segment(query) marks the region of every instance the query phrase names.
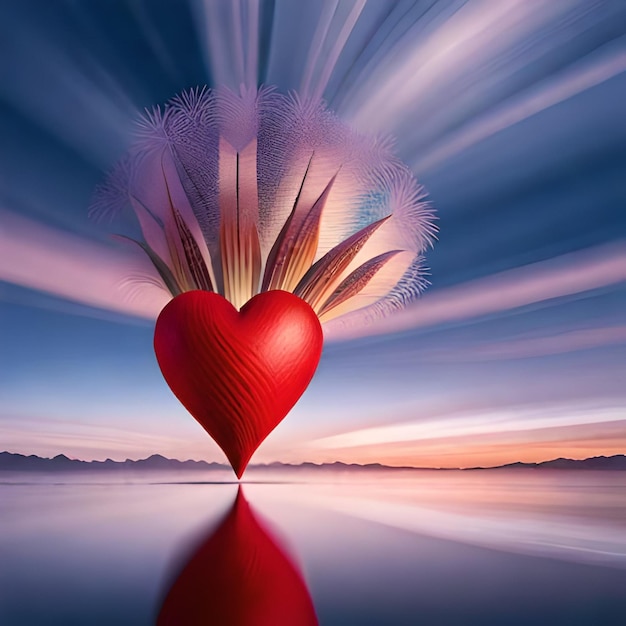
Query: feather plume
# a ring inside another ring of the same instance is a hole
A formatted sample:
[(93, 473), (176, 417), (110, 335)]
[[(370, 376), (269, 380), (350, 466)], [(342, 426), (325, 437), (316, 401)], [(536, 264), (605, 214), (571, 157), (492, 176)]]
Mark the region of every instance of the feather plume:
[(283, 95), (268, 87), (257, 90), (242, 87), (240, 91), (197, 89), (179, 95), (163, 107), (147, 112), (138, 125), (135, 144), (98, 192), (91, 211), (95, 216), (110, 216), (128, 203), (138, 219), (145, 242), (137, 242), (155, 266), (155, 279), (174, 295), (196, 289), (218, 292), (239, 308), (258, 292), (274, 289), (290, 290), (310, 304), (324, 323), (337, 317), (349, 325), (367, 323), (406, 305), (426, 287), (423, 253), (436, 237), (433, 211), (409, 170), (393, 154), (391, 140), (361, 136), (345, 125), (319, 101), (301, 99), (295, 94)]

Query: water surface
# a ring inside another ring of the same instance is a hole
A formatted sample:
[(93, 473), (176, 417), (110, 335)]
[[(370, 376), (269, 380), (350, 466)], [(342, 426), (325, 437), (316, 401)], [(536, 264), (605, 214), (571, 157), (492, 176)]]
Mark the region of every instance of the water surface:
[[(246, 473), (241, 490), (264, 546), (258, 554), (268, 554), (305, 604), (307, 591), (321, 625), (411, 625), (482, 626), (564, 624), (572, 626), (626, 625), (626, 473), (578, 471), (381, 472), (369, 471), (265, 471), (252, 469)], [(0, 622), (4, 626), (153, 625), (169, 590), (201, 546), (240, 545), (242, 536), (250, 537), (249, 524), (226, 540), (216, 534), (233, 512), (239, 486), (230, 473), (215, 471), (131, 473), (101, 472), (64, 474), (4, 473), (0, 476)], [(265, 567), (261, 556), (253, 568), (233, 569), (233, 576), (253, 576)], [(231, 590), (239, 603), (250, 602), (245, 581)], [(241, 559), (257, 549), (243, 546)], [(270, 596), (276, 591), (266, 584), (263, 593)], [(279, 594), (267, 602), (281, 602)], [(198, 593), (187, 585), (185, 593)]]

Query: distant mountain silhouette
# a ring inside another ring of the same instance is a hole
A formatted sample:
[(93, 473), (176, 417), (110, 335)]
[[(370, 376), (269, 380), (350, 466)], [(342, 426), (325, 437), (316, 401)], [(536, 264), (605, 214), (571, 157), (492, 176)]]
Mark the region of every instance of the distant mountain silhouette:
[(576, 460), (564, 458), (560, 458), (539, 463), (515, 463), (501, 466), (501, 468), (532, 468), (555, 469), (577, 469), (600, 470), (626, 470), (626, 455), (615, 455), (610, 457), (602, 456), (593, 457), (582, 460)]
[(156, 454), (145, 459), (134, 461), (129, 459), (119, 462), (108, 459), (104, 461), (85, 461), (70, 459), (62, 453), (52, 458), (44, 458), (33, 455), (28, 456), (7, 452), (0, 452), (0, 470), (25, 471), (53, 471), (98, 470), (176, 470), (180, 469), (187, 470), (227, 469), (229, 466), (223, 464), (189, 460), (181, 461), (174, 459), (168, 459), (161, 455)]
[[(46, 471), (117, 470), (193, 470), (230, 469), (228, 465), (213, 462), (169, 459), (161, 455), (156, 454), (144, 459), (134, 461), (129, 459), (120, 462), (109, 459), (102, 461), (84, 461), (71, 459), (62, 454), (49, 458), (44, 458), (34, 455), (26, 456), (18, 453), (0, 452), (0, 471)], [(467, 471), (495, 469), (534, 469), (557, 470), (562, 469), (583, 470), (626, 470), (626, 455), (616, 455), (608, 457), (602, 456), (579, 460), (561, 458), (539, 463), (524, 463), (520, 462), (494, 467), (481, 467), (467, 468)], [(389, 466), (376, 463), (362, 465), (339, 462), (319, 464), (307, 462), (295, 465), (276, 462), (266, 465), (251, 465), (250, 468), (277, 470), (304, 470), (308, 469), (319, 470), (363, 471), (372, 470), (418, 470), (445, 471), (455, 468), (422, 468), (410, 466)]]

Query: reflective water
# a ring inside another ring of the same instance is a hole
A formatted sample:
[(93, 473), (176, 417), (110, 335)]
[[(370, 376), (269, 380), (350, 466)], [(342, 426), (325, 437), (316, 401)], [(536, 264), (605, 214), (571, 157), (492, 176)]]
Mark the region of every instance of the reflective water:
[(495, 625), (542, 624), (599, 626), (626, 625), (626, 473), (565, 471), (410, 472), (248, 471), (241, 490), (226, 472), (147, 474), (0, 474), (0, 623), (4, 626), (109, 625), (188, 624), (304, 626), (318, 622), (323, 625)]

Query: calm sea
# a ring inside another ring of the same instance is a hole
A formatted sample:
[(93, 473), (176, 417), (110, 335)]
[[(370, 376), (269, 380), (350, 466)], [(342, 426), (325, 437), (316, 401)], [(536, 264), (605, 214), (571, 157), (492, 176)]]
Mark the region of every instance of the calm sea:
[(462, 626), (624, 626), (626, 622), (626, 472), (555, 471), (405, 472), (262, 471), (251, 469), (239, 486), (227, 472), (22, 474), (0, 473), (0, 625), (5, 626), (137, 626), (158, 624), (275, 625), (379, 626), (411, 625)]

